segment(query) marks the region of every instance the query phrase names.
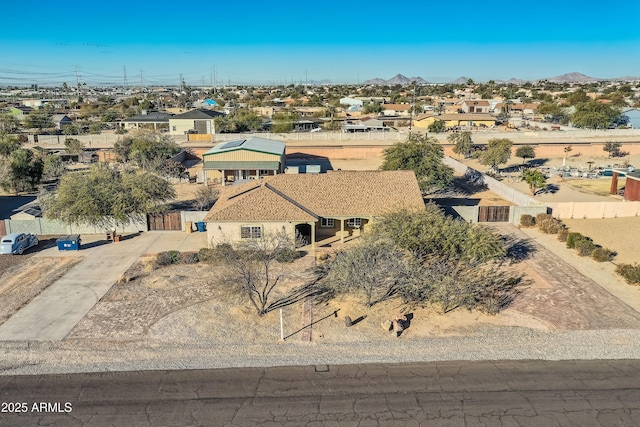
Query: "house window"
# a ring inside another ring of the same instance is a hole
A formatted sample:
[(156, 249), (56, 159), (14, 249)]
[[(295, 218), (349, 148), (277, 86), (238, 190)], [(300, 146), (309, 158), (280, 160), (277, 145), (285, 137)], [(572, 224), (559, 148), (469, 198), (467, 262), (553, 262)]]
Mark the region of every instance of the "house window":
[(241, 229), (241, 238), (245, 239), (246, 238), (261, 238), (261, 227), (259, 226), (242, 226)]
[(352, 218), (347, 220), (347, 226), (352, 227), (361, 227), (361, 218)]
[(173, 125), (175, 126), (172, 126), (172, 131), (176, 131), (177, 130), (177, 126)]
[(323, 227), (334, 227), (334, 219), (332, 218), (321, 218), (320, 222), (320, 226)]

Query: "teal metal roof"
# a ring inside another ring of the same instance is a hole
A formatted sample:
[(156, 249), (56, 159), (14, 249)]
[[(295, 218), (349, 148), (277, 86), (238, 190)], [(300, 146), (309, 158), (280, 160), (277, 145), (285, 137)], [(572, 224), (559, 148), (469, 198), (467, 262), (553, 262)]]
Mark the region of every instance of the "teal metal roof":
[(257, 137), (252, 137), (245, 139), (240, 139), (231, 141), (221, 142), (205, 153), (204, 156), (220, 153), (228, 152), (236, 150), (245, 150), (279, 155), (283, 155), (285, 151), (285, 143), (281, 141)]
[(280, 163), (276, 161), (205, 161), (203, 167), (204, 169), (223, 170), (251, 170), (255, 169), (266, 170), (278, 170), (280, 167)]

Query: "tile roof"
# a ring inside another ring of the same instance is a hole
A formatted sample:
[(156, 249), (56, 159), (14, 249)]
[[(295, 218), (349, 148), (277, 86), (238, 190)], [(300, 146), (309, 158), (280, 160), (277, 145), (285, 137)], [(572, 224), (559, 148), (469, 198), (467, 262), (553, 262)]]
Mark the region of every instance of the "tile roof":
[(413, 171), (332, 171), (325, 174), (307, 174), (289, 175), (285, 174), (267, 178), (260, 182), (253, 182), (238, 186), (225, 187), (218, 201), (204, 219), (210, 221), (289, 220), (316, 221), (318, 217), (341, 217), (345, 218), (378, 216), (400, 208), (419, 209), (424, 208), (424, 202)]

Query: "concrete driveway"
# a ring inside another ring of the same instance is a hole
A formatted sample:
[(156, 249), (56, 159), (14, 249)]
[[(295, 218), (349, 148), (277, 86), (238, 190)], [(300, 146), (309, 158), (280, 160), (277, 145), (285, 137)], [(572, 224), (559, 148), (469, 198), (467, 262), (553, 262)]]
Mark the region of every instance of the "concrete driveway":
[(82, 256), (83, 260), (56, 282), (0, 326), (0, 340), (59, 340), (64, 338), (71, 330), (103, 296), (119, 278), (141, 255), (170, 250), (196, 251), (206, 245), (206, 233), (198, 233), (188, 234), (180, 232), (150, 232), (137, 235), (126, 236), (126, 240), (116, 243), (106, 243), (101, 236), (82, 236), (83, 245), (80, 251), (59, 251), (55, 248), (50, 248), (40, 252), (37, 256), (47, 257), (58, 256)]

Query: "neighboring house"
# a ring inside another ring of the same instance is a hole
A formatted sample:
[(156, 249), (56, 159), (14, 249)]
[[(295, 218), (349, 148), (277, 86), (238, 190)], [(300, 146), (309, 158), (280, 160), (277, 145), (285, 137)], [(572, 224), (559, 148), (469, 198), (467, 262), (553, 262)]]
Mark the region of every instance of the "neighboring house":
[(174, 115), (170, 113), (160, 112), (143, 112), (143, 114), (131, 117), (123, 120), (118, 123), (120, 127), (128, 130), (135, 129), (152, 129), (155, 131), (167, 131), (169, 128), (169, 119)]
[(204, 219), (207, 223), (208, 242), (212, 244), (241, 241), (242, 239), (259, 238), (267, 233), (284, 232), (293, 239), (298, 233), (313, 247), (327, 243), (344, 242), (345, 238), (362, 234), (376, 218), (398, 209), (419, 210), (424, 208), (423, 198), (413, 171), (330, 171), (325, 174), (278, 175), (242, 185), (225, 187), (222, 191), (219, 199)]
[(23, 122), (26, 115), (27, 116), (32, 110), (33, 112), (33, 108), (26, 106), (12, 106), (7, 109), (7, 113), (12, 116)]
[[(297, 120), (293, 122), (280, 122), (283, 123), (291, 123), (291, 130), (294, 132), (308, 132), (312, 130), (320, 127), (317, 121), (311, 120)], [(263, 128), (268, 131), (271, 132), (273, 128), (274, 123), (275, 122), (271, 120), (264, 123)]]
[(56, 114), (52, 115), (51, 120), (54, 125), (57, 129), (61, 129), (65, 126), (67, 125), (71, 125), (73, 123), (71, 119), (66, 115), (62, 114)]
[(203, 163), (204, 181), (219, 181), (223, 184), (251, 179), (259, 179), (263, 177), (283, 173), (285, 168), (285, 142), (256, 137), (242, 139), (219, 143), (203, 155)]
[[(224, 114), (213, 110), (205, 109), (196, 109), (184, 113), (173, 116), (169, 118), (169, 131), (170, 135), (189, 135), (189, 140), (212, 140), (211, 135), (215, 134), (215, 128), (214, 119), (217, 117), (223, 117)], [(192, 139), (191, 135), (204, 135), (200, 138), (196, 137)], [(205, 134), (209, 136), (204, 137)]]
[(411, 108), (410, 104), (381, 104), (383, 110), (381, 114), (391, 116), (397, 115), (408, 116), (410, 113), (410, 108)]
[(489, 101), (485, 100), (463, 100), (461, 106), (461, 110), (465, 113), (490, 113), (490, 105)]
[(413, 119), (413, 126), (420, 128), (427, 128), (437, 120), (441, 120), (445, 122), (445, 127), (450, 128), (458, 127), (462, 128), (485, 127), (491, 127), (496, 125), (496, 119), (489, 114), (462, 114), (441, 114), (443, 115), (423, 114), (418, 116)]
[(629, 109), (621, 113), (629, 118), (629, 125), (634, 129), (640, 129), (640, 109), (635, 108), (633, 109)]
[(539, 104), (535, 103), (516, 103), (509, 106), (509, 114), (517, 116), (531, 116), (535, 115)]
[(342, 131), (346, 133), (366, 132), (373, 131), (383, 131), (391, 129), (381, 120), (377, 119), (368, 117), (363, 117), (359, 120), (351, 120), (342, 126)]
[(339, 100), (340, 105), (341, 104), (347, 105), (350, 107), (358, 107), (362, 108), (364, 103), (362, 100), (349, 97), (344, 97)]
[(69, 103), (68, 99), (26, 99), (22, 101), (22, 105), (34, 108), (38, 108), (43, 107), (48, 105), (57, 108), (62, 108), (68, 106)]

